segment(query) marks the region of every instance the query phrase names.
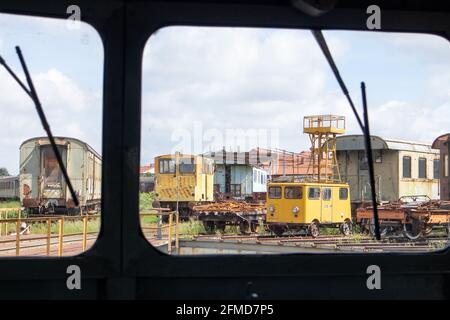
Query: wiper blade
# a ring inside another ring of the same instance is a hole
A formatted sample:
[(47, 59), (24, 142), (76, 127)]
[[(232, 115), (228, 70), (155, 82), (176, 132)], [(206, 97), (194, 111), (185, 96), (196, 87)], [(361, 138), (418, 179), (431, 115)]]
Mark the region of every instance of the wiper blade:
[(16, 81), (27, 94), (33, 101), (40, 119), (43, 127), (46, 133), (65, 180), (70, 192), (72, 198), (76, 207), (80, 206), (79, 205), (79, 201), (69, 177), (65, 166), (63, 162), (62, 157), (56, 144), (54, 138), (47, 120), (30, 75), (26, 64), (19, 46), (16, 46), (16, 51), (25, 74), (26, 80), (28, 85), (28, 89), (17, 76), (14, 72), (7, 64), (4, 59), (0, 55), (0, 64), (4, 66), (7, 71)]
[(381, 240), (377, 204), (376, 199), (375, 182), (374, 178), (373, 157), (370, 138), (370, 134), (368, 116), (367, 105), (364, 82), (361, 83), (362, 97), (363, 101), (364, 123), (361, 120), (345, 84), (333, 59), (321, 30), (311, 30), (312, 33), (322, 51), (328, 62), (341, 88), (349, 103), (361, 129), (364, 135), (366, 153), (369, 166), (369, 175), (372, 199), (375, 236), (377, 240)]

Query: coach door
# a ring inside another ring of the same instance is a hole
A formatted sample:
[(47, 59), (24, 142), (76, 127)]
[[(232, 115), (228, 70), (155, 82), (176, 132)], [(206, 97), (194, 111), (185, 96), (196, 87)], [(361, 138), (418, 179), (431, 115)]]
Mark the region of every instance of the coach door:
[[(41, 186), (42, 198), (47, 199), (65, 199), (65, 181), (64, 183), (62, 172), (52, 148), (51, 145), (45, 145), (41, 147)], [(66, 148), (63, 146), (57, 146), (61, 154), (64, 164), (66, 161)]]

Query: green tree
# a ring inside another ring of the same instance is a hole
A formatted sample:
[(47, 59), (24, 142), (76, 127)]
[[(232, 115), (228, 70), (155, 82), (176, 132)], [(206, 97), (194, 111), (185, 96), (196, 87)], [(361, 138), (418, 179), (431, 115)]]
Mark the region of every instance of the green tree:
[(9, 172), (8, 171), (5, 167), (1, 167), (0, 170), (0, 176), (9, 176)]

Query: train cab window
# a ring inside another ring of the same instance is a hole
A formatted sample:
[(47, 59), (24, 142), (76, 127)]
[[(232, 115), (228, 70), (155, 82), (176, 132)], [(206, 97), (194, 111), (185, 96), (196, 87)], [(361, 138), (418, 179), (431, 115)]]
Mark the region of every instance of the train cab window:
[(320, 188), (318, 187), (309, 187), (308, 190), (308, 199), (313, 200), (321, 199), (320, 198)]
[(180, 159), (179, 160), (179, 169), (180, 173), (195, 173), (195, 162), (194, 158), (182, 158)]
[(342, 200), (347, 200), (348, 198), (348, 189), (346, 188), (339, 188), (339, 199)]
[(284, 197), (287, 199), (302, 199), (303, 195), (303, 188), (301, 187), (285, 187)]
[[(235, 253), (244, 254), (244, 250), (236, 249), (236, 244), (220, 243), (220, 247), (199, 240), (209, 238), (242, 237), (255, 234), (260, 220), (264, 226), (260, 232), (269, 235), (306, 234), (312, 230), (310, 221), (319, 221), (321, 233), (344, 235), (350, 244), (371, 237), (371, 208), (363, 205), (371, 201), (368, 157), (365, 150), (365, 141), (351, 107), (341, 105), (346, 101), (310, 30), (302, 30), (184, 26), (163, 27), (150, 36), (143, 50), (141, 101), (141, 171), (165, 157), (181, 156), (179, 171), (167, 159), (154, 174), (154, 189), (140, 195), (140, 219), (142, 230), (149, 243), (166, 253), (183, 255)], [(428, 193), (431, 199), (439, 199), (440, 185), (438, 179), (416, 180), (424, 174), (417, 163), (419, 158), (436, 159), (440, 151), (432, 150), (433, 132), (445, 132), (450, 126), (450, 121), (432, 109), (442, 105), (442, 98), (434, 97), (428, 91), (432, 86), (436, 95), (447, 91), (446, 80), (438, 77), (434, 50), (428, 62), (421, 58), (427, 49), (422, 40), (438, 51), (440, 68), (446, 71), (450, 47), (446, 41), (435, 36), (428, 42), (427, 36), (377, 32), (332, 31), (327, 29), (324, 34), (338, 68), (345, 77), (345, 82), (366, 80), (371, 111), (370, 122), (376, 192), (381, 204), (388, 203), (386, 209), (399, 207), (397, 200), (403, 195)], [(407, 239), (422, 236), (414, 233), (422, 224), (407, 223), (392, 210), (389, 224), (384, 223), (382, 232), (390, 239), (404, 233)], [(179, 216), (179, 250), (168, 245), (169, 221), (175, 221), (175, 215)], [(426, 108), (439, 125), (429, 131), (427, 122), (417, 120), (418, 106)], [(356, 225), (351, 235), (345, 233), (344, 222)], [(192, 159), (204, 159), (202, 170), (199, 165), (195, 173)], [(442, 221), (431, 226), (444, 237)], [(206, 161), (211, 161), (217, 170), (206, 170)], [(158, 223), (164, 225), (160, 236), (155, 229)], [(374, 52), (393, 52), (386, 55), (374, 55)], [(354, 83), (348, 83), (349, 87), (359, 89)], [(336, 137), (325, 142), (326, 135)], [(411, 141), (422, 141), (425, 136), (425, 145)], [(357, 70), (364, 70), (363, 80)]]
[(159, 159), (159, 173), (165, 174), (168, 173), (175, 173), (175, 160), (174, 158), (171, 158), (167, 159)]
[[(8, 179), (8, 184), (0, 184), (0, 220), (10, 220), (0, 223), (0, 257), (22, 256), (49, 257), (77, 255), (92, 247), (100, 231), (102, 191), (102, 111), (104, 54), (102, 41), (96, 30), (85, 22), (59, 19), (0, 13), (0, 55), (10, 69), (20, 78), (28, 91), (29, 86), (14, 46), (19, 46), (47, 121), (51, 129), (62, 164), (58, 160), (51, 142), (42, 125), (35, 106), (29, 95), (0, 63), (0, 117), (3, 121), (0, 127), (0, 173), (6, 169), (7, 177), (1, 177), (0, 180)], [(79, 207), (74, 201), (69, 185), (73, 186), (73, 193), (78, 197)], [(68, 180), (63, 176), (63, 167), (67, 170)], [(20, 221), (19, 233), (14, 225)], [(53, 242), (58, 237), (61, 243)], [(12, 234), (17, 241), (12, 242)]]
[(280, 187), (270, 187), (268, 191), (269, 198), (272, 199), (281, 199), (281, 192), (282, 188)]

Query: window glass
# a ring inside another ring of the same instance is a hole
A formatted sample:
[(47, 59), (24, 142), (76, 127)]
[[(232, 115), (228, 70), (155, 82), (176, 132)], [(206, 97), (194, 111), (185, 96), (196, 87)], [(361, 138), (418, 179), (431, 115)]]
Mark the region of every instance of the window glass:
[(331, 189), (329, 188), (322, 188), (322, 200), (331, 200)]
[(339, 188), (339, 199), (342, 200), (347, 200), (348, 198), (348, 189), (346, 188)]
[(175, 159), (159, 159), (159, 173), (164, 173), (162, 174), (169, 173), (175, 173)]
[(403, 178), (411, 178), (411, 157), (407, 156), (404, 156), (403, 159)]
[(281, 187), (270, 187), (269, 190), (269, 198), (272, 199), (280, 199), (281, 197)]
[(438, 159), (434, 159), (433, 162), (433, 178), (435, 179), (439, 179), (440, 177), (440, 160)]
[(309, 187), (308, 190), (308, 198), (312, 200), (320, 199), (320, 188), (318, 187)]
[[(52, 131), (58, 152), (80, 204), (76, 207), (60, 164), (43, 127), (32, 99), (6, 70), (4, 65), (0, 64), (0, 180), (8, 182), (0, 184), (0, 220), (10, 222), (0, 222), (0, 257), (31, 256), (73, 256), (91, 248), (96, 239), (100, 229), (102, 177), (102, 110), (104, 53), (101, 38), (93, 27), (81, 21), (77, 21), (0, 13), (0, 55), (6, 64), (29, 89), (25, 74), (14, 46), (19, 46), (47, 121)], [(58, 247), (58, 237), (63, 245)], [(57, 15), (62, 16), (66, 13), (62, 11)]]
[[(251, 253), (221, 242), (222, 250), (213, 246), (198, 248), (198, 244), (190, 241), (198, 235), (217, 238), (230, 236), (238, 242), (241, 236), (256, 242), (256, 222), (264, 224), (259, 233), (270, 239), (275, 233), (307, 235), (306, 227), (292, 222), (292, 213), (298, 213), (300, 205), (289, 199), (305, 199), (302, 212), (309, 220), (328, 221), (323, 234), (341, 237), (340, 225), (349, 218), (354, 226), (352, 234), (345, 236), (345, 243), (373, 242), (372, 214), (370, 206), (372, 196), (364, 138), (359, 125), (317, 43), (309, 30), (175, 26), (160, 29), (149, 38), (143, 53), (142, 77), (141, 168), (151, 167), (160, 155), (190, 155), (210, 159), (218, 169), (201, 175), (191, 173), (178, 176), (182, 168), (174, 174), (155, 174), (154, 190), (140, 195), (141, 225), (148, 241), (164, 252), (168, 251), (168, 218), (161, 219), (164, 230), (159, 240), (155, 228), (159, 221), (156, 213), (150, 217), (144, 216), (150, 209), (179, 210), (180, 251), (173, 250), (171, 254), (186, 254), (261, 253), (261, 248)], [(404, 210), (418, 203), (398, 204), (401, 196), (423, 194), (434, 200), (443, 199), (446, 185), (434, 177), (433, 159), (437, 159), (442, 151), (430, 147), (439, 132), (448, 132), (450, 120), (443, 116), (448, 100), (450, 44), (438, 36), (398, 33), (337, 31), (325, 30), (324, 34), (335, 62), (352, 96), (359, 94), (362, 69), (370, 106), (370, 123), (376, 199), (384, 209)], [(381, 223), (385, 238), (379, 244), (385, 251), (397, 249), (387, 246), (392, 243), (407, 251), (412, 238), (417, 237), (426, 244), (423, 248), (443, 248), (446, 238), (444, 226), (436, 222), (422, 230), (423, 235), (413, 235), (418, 226), (407, 220), (394, 216)], [(428, 159), (425, 168), (418, 158)], [(446, 174), (442, 163), (441, 175)], [(428, 115), (424, 121), (419, 115)]]
[(423, 179), (427, 178), (426, 168), (427, 164), (427, 162), (426, 158), (419, 158), (418, 163), (418, 178), (422, 178)]
[(302, 192), (303, 188), (301, 187), (285, 187), (285, 198), (288, 199), (302, 199)]
[(195, 162), (194, 158), (180, 158), (179, 161), (179, 169), (180, 173), (195, 173)]

